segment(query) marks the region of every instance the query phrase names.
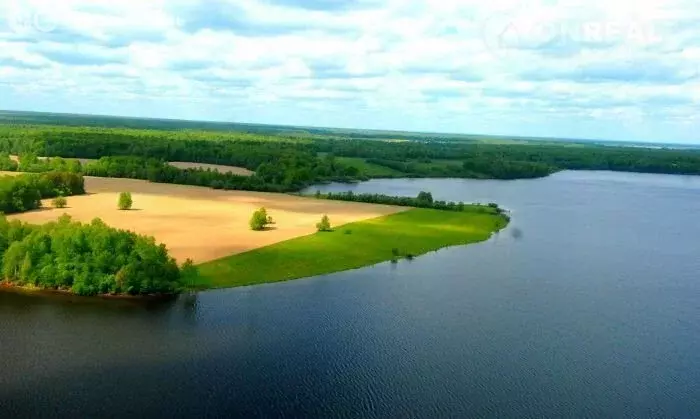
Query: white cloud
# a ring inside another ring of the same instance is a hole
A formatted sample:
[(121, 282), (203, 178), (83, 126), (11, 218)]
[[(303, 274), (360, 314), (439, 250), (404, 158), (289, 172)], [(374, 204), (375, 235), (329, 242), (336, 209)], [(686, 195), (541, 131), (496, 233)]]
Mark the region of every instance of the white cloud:
[(515, 0), (465, 1), (396, 0), (378, 1), (285, 0), (171, 0), (138, 1), (72, 0), (54, 1), (0, 0), (0, 81), (0, 107), (58, 111), (112, 113), (146, 116), (215, 119), (311, 125), (315, 124), (457, 132), (580, 137), (610, 136), (620, 140), (700, 141), (695, 134), (700, 93), (700, 37), (697, 32), (700, 13), (692, 0), (644, 0), (632, 5), (604, 0), (519, 1)]

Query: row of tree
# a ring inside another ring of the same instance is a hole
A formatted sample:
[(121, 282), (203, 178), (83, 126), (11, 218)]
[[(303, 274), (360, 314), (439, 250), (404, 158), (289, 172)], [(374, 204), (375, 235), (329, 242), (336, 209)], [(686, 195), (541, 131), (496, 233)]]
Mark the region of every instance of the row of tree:
[(38, 174), (28, 174), (16, 176), (0, 176), (0, 212), (7, 214), (22, 212), (41, 208), (41, 199), (50, 198), (61, 196), (77, 195), (85, 193), (83, 176), (77, 173), (59, 172), (49, 172)]
[(529, 161), (521, 161), (506, 159), (494, 159), (483, 157), (469, 157), (460, 162), (451, 162), (433, 161), (429, 159), (424, 159), (416, 161), (402, 161), (373, 158), (366, 159), (367, 163), (383, 166), (400, 172), (399, 176), (408, 177), (444, 177), (490, 179), (511, 179), (544, 177), (561, 169), (549, 164)]
[(301, 183), (281, 183), (267, 182), (264, 177), (258, 175), (248, 176), (237, 175), (230, 173), (222, 173), (215, 170), (194, 168), (180, 169), (173, 166), (162, 160), (151, 158), (128, 156), (115, 156), (111, 157), (103, 157), (96, 161), (85, 164), (82, 170), (85, 175), (105, 177), (128, 178), (148, 180), (152, 182), (167, 183), (211, 187), (216, 189), (261, 191), (272, 192), (283, 192), (296, 190), (305, 184)]
[(357, 202), (424, 208), (428, 208), (441, 210), (462, 212), (464, 211), (490, 213), (501, 213), (505, 212), (494, 203), (490, 203), (486, 205), (478, 204), (465, 204), (462, 202), (455, 202), (438, 200), (434, 200), (430, 192), (422, 191), (415, 197), (397, 196), (393, 196), (381, 194), (372, 194), (368, 193), (360, 194), (356, 194), (352, 191), (335, 193), (331, 192), (324, 194), (317, 190), (315, 198), (324, 199)]
[(152, 237), (140, 236), (132, 232), (111, 228), (98, 218), (87, 224), (72, 221), (68, 215), (64, 215), (57, 221), (39, 226), (23, 223), (17, 220), (10, 221), (0, 215), (0, 251), (4, 281), (17, 286), (32, 286), (44, 289), (65, 290), (79, 295), (120, 294), (140, 295), (149, 294), (173, 294), (181, 291), (189, 270), (193, 269), (190, 261), (186, 265), (186, 272), (182, 272), (173, 258), (169, 256), (164, 244), (158, 245)]

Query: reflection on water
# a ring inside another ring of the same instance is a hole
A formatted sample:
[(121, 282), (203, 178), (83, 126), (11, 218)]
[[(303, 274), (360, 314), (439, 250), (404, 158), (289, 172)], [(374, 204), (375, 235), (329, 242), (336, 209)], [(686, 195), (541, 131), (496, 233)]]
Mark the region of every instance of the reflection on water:
[(510, 231), (511, 237), (512, 237), (517, 240), (522, 238), (523, 236), (523, 234), (522, 229), (521, 229), (517, 227), (513, 227), (515, 228), (511, 228)]

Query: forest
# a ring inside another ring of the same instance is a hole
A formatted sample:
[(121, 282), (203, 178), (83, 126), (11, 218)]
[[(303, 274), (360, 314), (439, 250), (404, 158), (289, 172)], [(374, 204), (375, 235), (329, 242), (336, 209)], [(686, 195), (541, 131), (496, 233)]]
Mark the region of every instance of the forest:
[(17, 213), (41, 208), (41, 199), (63, 196), (77, 195), (85, 193), (83, 176), (77, 173), (57, 172), (53, 171), (39, 174), (28, 174), (16, 176), (5, 175), (0, 177), (0, 212), (7, 214)]
[(57, 221), (41, 225), (30, 225), (16, 220), (10, 221), (0, 215), (0, 251), (3, 277), (6, 283), (17, 286), (69, 291), (77, 295), (118, 294), (138, 295), (171, 294), (179, 292), (190, 267), (189, 263), (181, 270), (173, 258), (169, 257), (164, 245), (157, 245), (153, 238), (140, 236), (132, 232), (110, 228), (98, 218), (87, 224), (72, 221), (68, 215), (64, 215)]
[[(551, 142), (517, 141), (510, 143), (441, 139), (427, 137), (423, 140), (369, 140), (350, 137), (293, 134), (286, 132), (278, 134), (180, 128), (175, 124), (169, 129), (141, 129), (113, 126), (117, 121), (108, 126), (64, 126), (41, 124), (0, 123), (0, 152), (23, 155), (17, 170), (32, 171), (61, 170), (101, 176), (130, 177), (162, 182), (207, 186), (218, 188), (284, 192), (295, 191), (318, 182), (363, 180), (373, 177), (452, 177), (494, 179), (513, 179), (543, 177), (561, 170), (603, 170), (700, 175), (700, 150), (609, 146), (564, 142), (555, 145)], [(180, 170), (167, 165), (168, 160), (240, 166), (255, 171), (255, 176), (245, 177), (194, 169)], [(39, 161), (35, 156), (101, 159), (99, 163), (88, 164), (82, 169), (72, 160)], [(13, 162), (2, 157), (0, 166), (12, 171)], [(368, 167), (385, 168), (385, 172), (367, 170)], [(167, 121), (160, 121), (157, 126), (165, 126)]]

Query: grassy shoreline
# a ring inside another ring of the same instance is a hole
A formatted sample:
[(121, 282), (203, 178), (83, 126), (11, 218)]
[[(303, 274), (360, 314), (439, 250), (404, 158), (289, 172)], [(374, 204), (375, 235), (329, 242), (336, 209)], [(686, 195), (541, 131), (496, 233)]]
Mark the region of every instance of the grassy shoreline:
[(474, 211), (456, 212), (416, 208), (410, 210), (368, 220), (348, 224), (335, 228), (333, 232), (318, 233), (293, 239), (199, 265), (199, 278), (194, 287), (198, 289), (227, 288), (292, 280), (364, 267), (398, 258), (419, 256), (445, 247), (475, 243), (485, 241), (508, 224), (507, 216), (493, 212), (487, 213)]

